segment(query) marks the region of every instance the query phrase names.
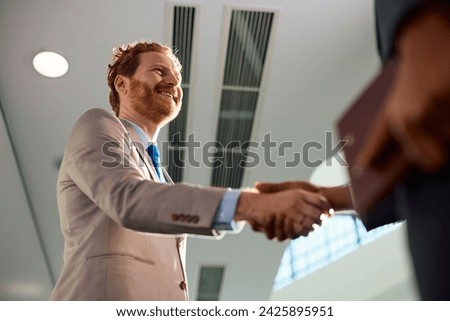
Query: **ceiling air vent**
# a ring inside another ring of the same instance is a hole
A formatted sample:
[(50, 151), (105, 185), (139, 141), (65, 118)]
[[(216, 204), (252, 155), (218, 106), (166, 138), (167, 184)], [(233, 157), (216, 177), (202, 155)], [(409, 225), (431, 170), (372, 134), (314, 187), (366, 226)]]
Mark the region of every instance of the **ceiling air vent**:
[(200, 271), (200, 275), (198, 287), (197, 297), (197, 301), (218, 301), (219, 299), (222, 282), (224, 274), (225, 266), (201, 266)]
[(216, 145), (217, 151), (214, 156), (215, 161), (210, 185), (237, 188), (241, 187), (247, 154), (245, 142), (250, 141), (255, 116), (268, 49), (270, 36), (274, 19), (275, 12), (242, 10), (232, 9), (229, 24), (229, 30), (220, 103), (220, 109), (216, 137)]
[(184, 6), (171, 4), (168, 20), (172, 21), (171, 28), (171, 41), (178, 57), (183, 65), (182, 72), (182, 87), (184, 92), (183, 101), (183, 106), (177, 118), (169, 124), (169, 146), (166, 159), (168, 160), (168, 171), (174, 182), (181, 182), (183, 178), (183, 174), (185, 154), (184, 148), (186, 139), (186, 132), (187, 114), (189, 110), (189, 101), (192, 57), (196, 8), (193, 6)]

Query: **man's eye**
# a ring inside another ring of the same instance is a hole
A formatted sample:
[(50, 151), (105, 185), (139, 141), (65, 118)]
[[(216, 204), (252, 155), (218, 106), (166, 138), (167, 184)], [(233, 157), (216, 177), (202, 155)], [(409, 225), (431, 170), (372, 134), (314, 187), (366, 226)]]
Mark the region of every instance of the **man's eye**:
[(164, 71), (161, 69), (156, 69), (153, 71), (159, 75), (163, 75)]

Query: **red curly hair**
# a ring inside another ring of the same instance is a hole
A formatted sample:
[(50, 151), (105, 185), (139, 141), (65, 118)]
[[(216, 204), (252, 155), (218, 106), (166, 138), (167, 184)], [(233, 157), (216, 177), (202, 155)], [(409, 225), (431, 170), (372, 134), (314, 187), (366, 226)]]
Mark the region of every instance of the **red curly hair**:
[(127, 77), (132, 77), (134, 74), (139, 64), (139, 54), (145, 52), (154, 51), (166, 54), (172, 59), (177, 69), (181, 72), (181, 63), (171, 48), (154, 41), (146, 42), (148, 41), (141, 41), (130, 44), (114, 48), (113, 53), (113, 63), (108, 65), (108, 85), (110, 88), (109, 101), (117, 117), (119, 114), (119, 110), (120, 100), (119, 95), (115, 87), (114, 82), (117, 76), (120, 75)]

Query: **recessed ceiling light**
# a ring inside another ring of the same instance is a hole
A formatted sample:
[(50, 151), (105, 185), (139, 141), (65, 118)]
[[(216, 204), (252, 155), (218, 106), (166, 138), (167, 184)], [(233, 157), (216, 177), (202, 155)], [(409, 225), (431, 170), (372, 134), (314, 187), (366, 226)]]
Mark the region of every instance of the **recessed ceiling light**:
[(34, 58), (33, 61), (33, 65), (36, 71), (42, 75), (47, 77), (54, 78), (60, 77), (67, 73), (69, 66), (67, 60), (61, 55), (55, 52), (49, 51), (39, 52)]

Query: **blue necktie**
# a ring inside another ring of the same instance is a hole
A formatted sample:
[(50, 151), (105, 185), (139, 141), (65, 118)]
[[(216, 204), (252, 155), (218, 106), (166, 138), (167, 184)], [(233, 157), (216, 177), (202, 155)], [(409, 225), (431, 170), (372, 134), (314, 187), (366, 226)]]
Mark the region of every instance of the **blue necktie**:
[(157, 174), (161, 182), (165, 182), (161, 168), (160, 157), (159, 151), (157, 146), (155, 144), (151, 144), (147, 149), (148, 154), (150, 158), (151, 159)]

